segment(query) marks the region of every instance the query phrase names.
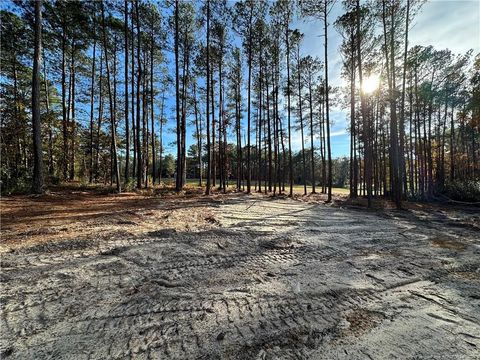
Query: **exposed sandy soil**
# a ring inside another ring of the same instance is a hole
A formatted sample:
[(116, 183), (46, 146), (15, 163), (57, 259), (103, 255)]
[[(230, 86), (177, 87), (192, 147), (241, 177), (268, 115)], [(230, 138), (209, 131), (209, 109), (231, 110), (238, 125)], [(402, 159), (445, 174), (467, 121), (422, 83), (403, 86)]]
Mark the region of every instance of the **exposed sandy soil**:
[(344, 359), (425, 358), (478, 359), (480, 351), (480, 243), (478, 209), (417, 206), (402, 211), (361, 209), (339, 199), (332, 207), (318, 203), (311, 198), (303, 201), (239, 194), (217, 195), (212, 198), (171, 196), (162, 198), (133, 194), (113, 195), (63, 191), (40, 197), (14, 197), (2, 199), (1, 283), (0, 349), (2, 359), (166, 359)]
[(2, 241), (0, 245), (0, 252), (4, 250), (3, 245), (8, 245), (10, 249), (35, 243), (50, 242), (54, 240), (103, 239), (108, 239), (116, 234), (131, 235), (144, 235), (150, 231), (155, 231), (161, 228), (174, 228), (179, 231), (204, 230), (212, 226), (211, 217), (213, 213), (209, 207), (210, 200), (196, 195), (197, 194), (160, 197), (149, 194), (144, 195), (135, 193), (109, 194), (96, 191), (66, 190), (61, 189), (42, 196), (17, 196), (2, 198)]

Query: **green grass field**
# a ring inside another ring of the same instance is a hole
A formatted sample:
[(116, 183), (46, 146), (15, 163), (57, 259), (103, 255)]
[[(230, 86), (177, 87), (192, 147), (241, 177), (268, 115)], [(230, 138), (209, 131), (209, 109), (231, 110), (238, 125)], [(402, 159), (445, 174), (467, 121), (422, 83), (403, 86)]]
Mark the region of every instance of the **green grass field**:
[[(332, 188), (332, 193), (338, 195), (348, 195), (349, 193), (349, 189), (345, 188)], [(185, 184), (192, 186), (198, 186), (198, 179), (187, 179)], [(294, 192), (297, 193), (303, 193), (303, 185), (298, 184), (294, 184)], [(235, 180), (231, 181), (230, 182), (229, 187), (234, 187), (235, 185)], [(311, 193), (311, 186), (307, 184), (307, 193)], [(317, 185), (317, 193), (321, 188), (322, 187), (318, 186)], [(252, 184), (253, 188), (255, 186), (255, 182), (253, 181), (252, 180)], [(286, 189), (288, 189), (288, 185), (286, 183)], [(205, 187), (205, 179), (203, 183)], [(218, 181), (217, 179), (217, 183), (218, 185)], [(263, 184), (262, 182), (262, 186), (263, 188)]]
[[(348, 195), (349, 193), (349, 189), (345, 188), (337, 188), (333, 187), (332, 190), (332, 194), (343, 195)], [(301, 193), (303, 193), (304, 186), (302, 185), (294, 185), (294, 192)], [(311, 186), (307, 185), (307, 193), (310, 193), (311, 191)], [(321, 186), (317, 186), (316, 189), (317, 192), (321, 190)], [(287, 185), (286, 188), (288, 187)]]

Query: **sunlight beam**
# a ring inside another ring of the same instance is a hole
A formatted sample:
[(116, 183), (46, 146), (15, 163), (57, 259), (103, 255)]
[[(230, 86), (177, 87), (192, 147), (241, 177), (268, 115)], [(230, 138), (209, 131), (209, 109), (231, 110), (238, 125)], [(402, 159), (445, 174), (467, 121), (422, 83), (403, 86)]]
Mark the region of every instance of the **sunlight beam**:
[(362, 91), (366, 94), (371, 94), (376, 91), (379, 87), (380, 83), (380, 76), (377, 74), (372, 74), (367, 77), (363, 79), (362, 87)]

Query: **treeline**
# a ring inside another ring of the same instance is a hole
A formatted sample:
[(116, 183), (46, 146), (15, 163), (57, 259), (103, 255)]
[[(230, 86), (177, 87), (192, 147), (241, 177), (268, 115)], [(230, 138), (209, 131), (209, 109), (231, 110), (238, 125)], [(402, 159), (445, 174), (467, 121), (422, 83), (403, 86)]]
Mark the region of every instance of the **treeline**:
[[(480, 54), (472, 60), (472, 51), (456, 55), (450, 51), (420, 46), (409, 47), (409, 33), (413, 18), (424, 2), (419, 0), (393, 1), (380, 1), (362, 4), (357, 0), (343, 2), (345, 13), (334, 23), (344, 39), (341, 48), (344, 61), (343, 74), (350, 84), (345, 94), (350, 110), (351, 149), (350, 154), (350, 193), (354, 197), (361, 193), (367, 196), (370, 204), (372, 196), (389, 195), (400, 206), (401, 199), (410, 198), (431, 199), (445, 191), (447, 187), (453, 188), (464, 187), (466, 193), (480, 195), (479, 136), (480, 132)], [(375, 75), (379, 75), (381, 82), (372, 87)]]
[[(116, 189), (151, 186), (172, 175), (172, 156), (166, 153), (168, 133), (173, 127), (175, 134), (175, 189), (180, 192), (189, 176), (197, 178), (209, 194), (213, 186), (225, 191), (228, 183), (242, 190), (293, 194), (293, 184), (303, 184), (305, 193), (323, 191), (331, 201), (331, 187), (349, 183), (351, 197), (362, 195), (369, 197), (389, 196), (399, 204), (406, 198), (434, 198), (452, 184), (468, 181), (477, 187), (479, 176), (480, 59), (471, 53), (457, 55), (430, 47), (408, 47), (409, 27), (422, 2), (388, 0), (363, 3), (352, 0), (342, 2), (345, 13), (336, 20), (330, 16), (334, 1), (316, 0), (266, 2), (247, 0), (230, 3), (221, 0), (152, 2), (136, 0), (114, 1), (17, 1), (2, 10), (1, 94), (2, 136), (1, 178), (3, 191), (33, 183), (33, 191), (42, 192), (46, 183), (77, 180), (113, 184)], [(351, 148), (349, 161), (333, 160), (330, 136), (332, 102), (341, 99), (350, 113)], [(344, 62), (344, 76), (350, 85), (344, 89), (332, 87), (328, 77), (328, 41), (331, 31), (340, 31), (344, 40), (340, 48)], [(318, 23), (323, 58), (302, 54), (303, 35), (293, 24), (302, 19)], [(301, 150), (291, 149), (298, 133)], [(371, 82), (375, 75), (380, 77), (379, 85)], [(193, 145), (188, 146), (190, 133), (193, 137)]]

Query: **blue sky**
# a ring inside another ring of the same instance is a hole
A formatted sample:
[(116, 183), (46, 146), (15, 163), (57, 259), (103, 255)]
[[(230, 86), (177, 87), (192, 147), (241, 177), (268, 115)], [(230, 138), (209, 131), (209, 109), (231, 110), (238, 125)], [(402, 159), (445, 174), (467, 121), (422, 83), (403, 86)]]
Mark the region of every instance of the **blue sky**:
[[(470, 49), (474, 49), (474, 54), (480, 53), (480, 0), (433, 0), (425, 3), (413, 20), (409, 35), (409, 48), (419, 44), (425, 46), (432, 45), (437, 49), (449, 48), (453, 53), (464, 53)], [(333, 121), (332, 128), (332, 156), (349, 156), (349, 148), (350, 138), (347, 132), (347, 123), (348, 111), (335, 106), (330, 114)], [(317, 37), (323, 33), (320, 23), (302, 21), (295, 24), (305, 35), (303, 45), (303, 54), (317, 55), (323, 60), (323, 38)], [(341, 76), (342, 60), (337, 50), (342, 39), (332, 26), (329, 31), (329, 77), (332, 86), (346, 86)], [(331, 24), (343, 13), (341, 2), (337, 1), (333, 8), (329, 19)], [(296, 145), (300, 146), (301, 141), (295, 141)]]
[[(464, 53), (470, 49), (476, 54), (480, 52), (480, 0), (433, 0), (425, 3), (413, 20), (409, 36), (409, 46), (420, 45), (432, 45), (437, 49), (443, 49), (448, 48), (455, 53)], [(343, 13), (341, 1), (337, 0), (330, 14), (329, 19), (329, 73), (330, 84), (335, 87), (346, 86), (341, 76), (342, 60), (338, 51), (342, 39), (333, 26), (337, 17)], [(348, 156), (350, 139), (346, 129), (347, 123), (348, 111), (335, 105), (331, 110), (331, 118), (332, 124), (331, 133), (332, 153), (333, 157)], [(290, 27), (299, 29), (305, 35), (301, 50), (303, 55), (319, 56), (323, 61), (323, 33), (322, 24), (318, 21), (297, 20)], [(173, 144), (175, 140), (174, 95), (172, 87), (167, 95), (165, 113), (168, 120), (164, 133), (164, 144), (166, 153), (175, 153), (175, 148)], [(78, 121), (86, 125), (89, 117), (89, 106), (79, 105)], [(297, 150), (301, 148), (300, 132), (296, 132), (292, 136), (293, 149)], [(174, 58), (172, 53), (165, 53), (171, 74), (174, 74)], [(195, 142), (193, 135), (194, 126), (189, 126), (187, 133), (187, 147)], [(0, 9), (11, 8), (12, 2), (8, 1), (0, 1)], [(119, 85), (119, 106), (123, 106), (123, 86)], [(155, 111), (157, 119), (159, 117), (161, 100), (159, 95)], [(121, 62), (119, 70), (119, 80), (123, 82), (123, 65)], [(89, 89), (89, 79), (85, 79), (82, 85), (85, 89)], [(118, 132), (123, 133), (124, 125), (120, 120)], [(229, 134), (229, 139), (234, 142), (234, 134)], [(170, 10), (162, 16), (170, 16)], [(156, 121), (156, 131), (158, 135), (158, 121)], [(234, 42), (239, 45), (239, 40), (235, 38)], [(246, 102), (246, 93), (242, 101)], [(252, 131), (252, 143), (255, 135)], [(124, 57), (120, 56), (120, 62)], [(246, 87), (244, 83), (244, 93)]]
[[(480, 53), (480, 0), (435, 0), (426, 2), (413, 20), (410, 30), (409, 39), (409, 46), (422, 45), (426, 46), (432, 45), (437, 49), (443, 49), (448, 48), (455, 53), (464, 53), (470, 49), (474, 49), (474, 54)], [(334, 20), (343, 13), (341, 1), (338, 0), (331, 11), (329, 19), (330, 26), (329, 31), (329, 75), (331, 86), (340, 87), (346, 85), (341, 77), (342, 61), (338, 49), (342, 39), (333, 26)], [(347, 123), (348, 111), (335, 105), (331, 110), (331, 119), (332, 123), (331, 134), (332, 157), (349, 156), (350, 139), (347, 129)], [(292, 24), (292, 28), (298, 28), (305, 35), (301, 50), (303, 55), (319, 56), (323, 61), (323, 31), (322, 24), (317, 21), (298, 20)], [(292, 136), (292, 148), (298, 151), (301, 147), (301, 137), (300, 132), (295, 132)], [(187, 146), (193, 143), (192, 131), (189, 131)], [(174, 141), (174, 133), (167, 135), (167, 144)], [(174, 151), (174, 147), (170, 146), (167, 151)], [(233, 133), (229, 138), (234, 141)], [(252, 142), (254, 142), (254, 133), (252, 133)], [(170, 124), (174, 126), (173, 118)]]

